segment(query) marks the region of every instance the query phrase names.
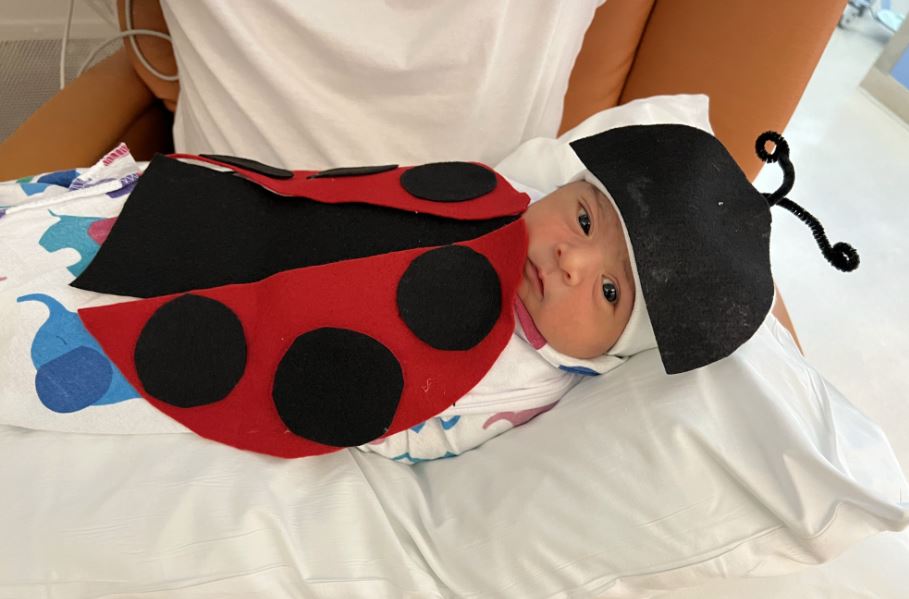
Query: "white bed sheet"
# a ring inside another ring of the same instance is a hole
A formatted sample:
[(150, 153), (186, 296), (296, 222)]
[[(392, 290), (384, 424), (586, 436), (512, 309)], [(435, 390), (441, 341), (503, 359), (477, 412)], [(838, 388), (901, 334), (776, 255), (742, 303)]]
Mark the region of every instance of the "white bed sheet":
[(850, 548), (834, 560), (788, 575), (774, 577), (719, 580), (698, 587), (660, 594), (661, 599), (904, 599), (909, 589), (909, 531), (879, 533)]
[(435, 597), (435, 583), (415, 557), (415, 549), (399, 542), (360, 464), (366, 462), (383, 471), (392, 485), (395, 476), (406, 477), (411, 467), (354, 451), (343, 451), (314, 460), (283, 460), (240, 451), (187, 434), (107, 435), (48, 432), (5, 427), (0, 428), (0, 539), (0, 596), (4, 599), (114, 597), (141, 595), (145, 597), (396, 597), (415, 589), (427, 589), (426, 597)]
[[(282, 460), (239, 451), (184, 434), (122, 436), (48, 432), (2, 427), (0, 431), (0, 599), (133, 597), (186, 599), (243, 597), (366, 598), (431, 598), (455, 596), (445, 585), (461, 574), (443, 564), (429, 564), (423, 556), (435, 553), (429, 531), (411, 528), (423, 519), (437, 529), (462, 527), (463, 545), (482, 544), (486, 530), (474, 530), (459, 521), (435, 520), (425, 512), (404, 525), (389, 513), (375, 488), (419, 490), (415, 468), (348, 450), (311, 460)], [(694, 588), (646, 595), (629, 588), (627, 596), (650, 596), (672, 599), (750, 598), (903, 599), (909, 584), (909, 534), (883, 532), (855, 545), (834, 560), (784, 576), (717, 581)], [(597, 595), (578, 589), (535, 595), (541, 597), (589, 597)], [(623, 592), (621, 580), (608, 596)], [(591, 553), (596, 553), (595, 537), (589, 537)]]

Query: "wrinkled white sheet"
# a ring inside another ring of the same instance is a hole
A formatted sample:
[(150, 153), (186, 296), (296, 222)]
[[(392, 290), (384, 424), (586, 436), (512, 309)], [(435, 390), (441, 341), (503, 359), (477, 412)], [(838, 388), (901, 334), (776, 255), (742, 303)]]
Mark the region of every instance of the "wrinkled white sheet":
[(758, 578), (718, 580), (694, 588), (672, 591), (659, 595), (660, 599), (900, 599), (906, 598), (909, 587), (909, 532), (881, 533), (859, 543), (834, 560), (785, 576)]

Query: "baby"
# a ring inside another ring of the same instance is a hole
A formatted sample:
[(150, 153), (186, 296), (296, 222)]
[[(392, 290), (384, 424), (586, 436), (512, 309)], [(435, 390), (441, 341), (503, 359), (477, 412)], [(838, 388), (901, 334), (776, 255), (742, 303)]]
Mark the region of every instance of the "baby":
[(628, 354), (622, 350), (636, 344), (624, 335), (633, 312), (637, 287), (621, 219), (612, 201), (592, 184), (582, 180), (566, 184), (530, 205), (523, 216), (528, 235), (528, 254), (515, 305), (517, 327), (511, 343), (479, 384), (438, 417), (380, 440), (358, 448), (410, 463), (458, 455), (550, 408), (585, 375), (598, 375), (622, 362), (615, 356)]

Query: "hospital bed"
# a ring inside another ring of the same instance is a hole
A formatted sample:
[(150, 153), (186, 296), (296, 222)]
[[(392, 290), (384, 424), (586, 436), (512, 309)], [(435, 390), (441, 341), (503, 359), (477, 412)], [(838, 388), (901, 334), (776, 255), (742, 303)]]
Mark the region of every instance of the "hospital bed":
[[(553, 411), (461, 457), (411, 467), (349, 450), (309, 460), (284, 461), (232, 450), (186, 434), (85, 435), (0, 426), (0, 533), (0, 597), (214, 596), (313, 597), (805, 597), (900, 597), (907, 586), (909, 490), (883, 434), (802, 360), (791, 323), (781, 302), (754, 339), (723, 364), (676, 378), (657, 376), (652, 352), (630, 360), (622, 375), (578, 387)], [(603, 109), (662, 94), (702, 93), (710, 96), (710, 122), (750, 178), (761, 167), (751, 144), (764, 129), (784, 129), (842, 11), (843, 1), (747, 3), (608, 0), (595, 14), (570, 79), (561, 129), (566, 132)], [(179, 86), (151, 76), (128, 46), (73, 81), (0, 146), (0, 181), (90, 166), (122, 140), (140, 161), (170, 149), (169, 128)], [(135, 2), (133, 27), (167, 28), (156, 2)], [(140, 49), (163, 72), (175, 70), (167, 43), (142, 38)], [(115, 84), (121, 90), (114, 104), (97, 94)], [(4, 312), (7, 334), (17, 327)]]

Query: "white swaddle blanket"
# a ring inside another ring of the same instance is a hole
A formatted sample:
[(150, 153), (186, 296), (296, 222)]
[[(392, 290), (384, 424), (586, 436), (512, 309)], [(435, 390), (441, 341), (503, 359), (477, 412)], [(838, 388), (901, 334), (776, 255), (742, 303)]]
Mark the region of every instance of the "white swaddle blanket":
[(487, 375), (469, 392), (443, 413), (421, 424), (373, 443), (358, 447), (362, 450), (375, 452), (398, 461), (415, 462), (455, 456), (479, 446), (486, 441), (551, 409), (583, 376), (558, 370), (548, 363), (516, 332)]

